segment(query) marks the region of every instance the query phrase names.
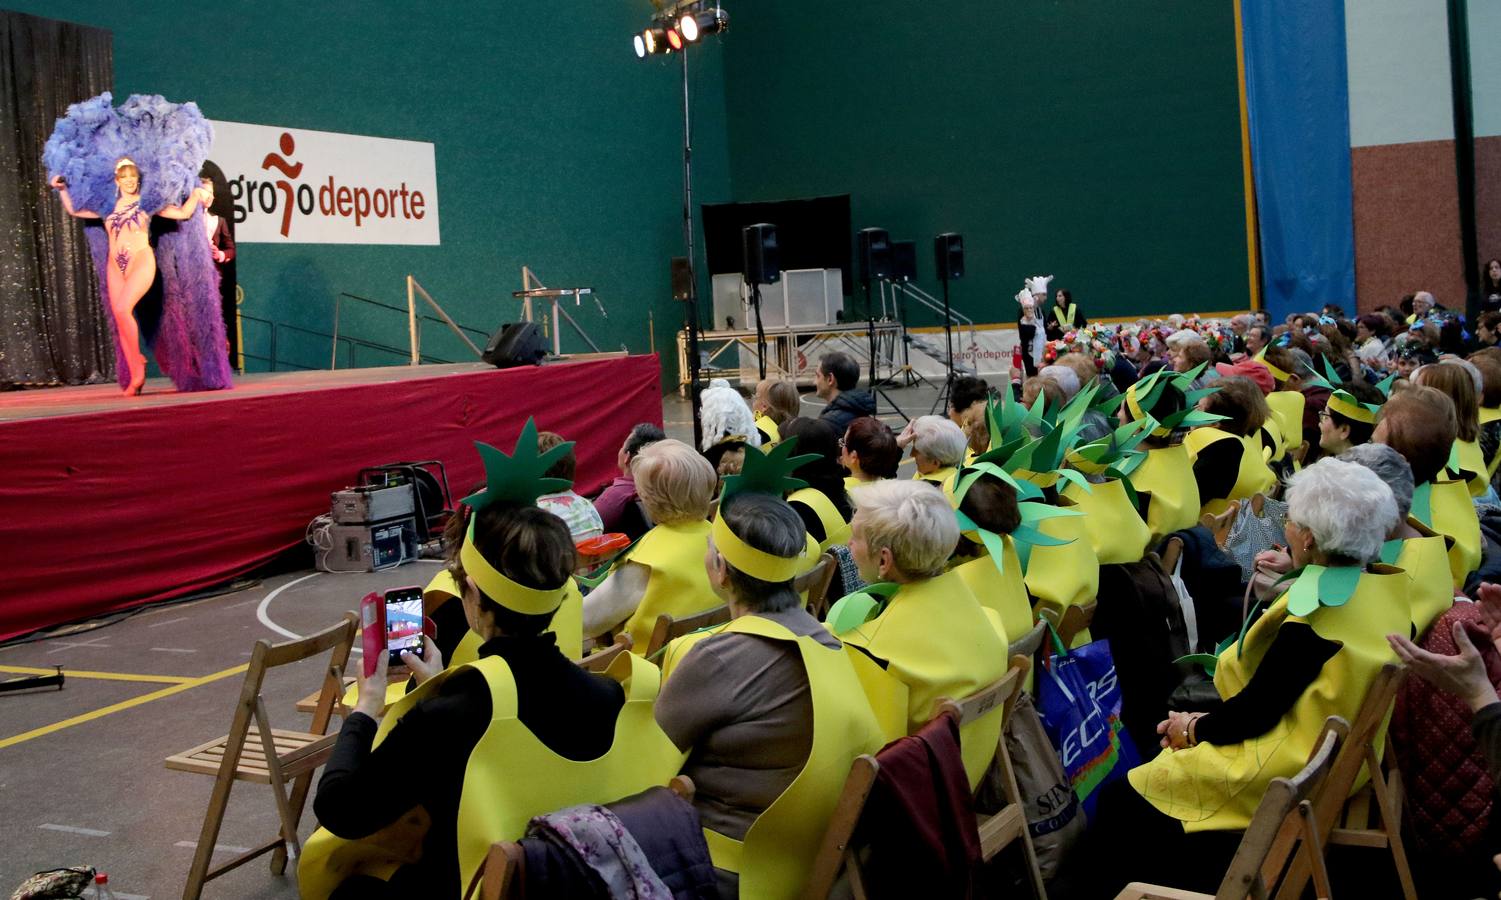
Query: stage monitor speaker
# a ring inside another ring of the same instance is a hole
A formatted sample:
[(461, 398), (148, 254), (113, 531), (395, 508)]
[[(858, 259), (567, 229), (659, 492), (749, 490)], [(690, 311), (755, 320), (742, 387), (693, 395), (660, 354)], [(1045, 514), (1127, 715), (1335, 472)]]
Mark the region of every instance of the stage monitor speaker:
[(944, 281), (962, 278), (964, 274), (964, 252), (962, 235), (955, 233), (942, 233), (935, 237), (935, 266), (939, 280)]
[(888, 233), (885, 229), (872, 227), (863, 229), (857, 233), (860, 281), (867, 282), (890, 277), (892, 264), (891, 247)]
[(671, 292), (674, 300), (685, 301), (692, 299), (693, 294), (692, 275), (687, 257), (672, 257), (670, 261), (671, 277)]
[(891, 251), (891, 280), (895, 282), (910, 282), (916, 279), (916, 246), (915, 241), (892, 241), (890, 245)]
[(775, 224), (759, 223), (742, 228), (743, 248), (743, 262), (742, 273), (746, 284), (775, 284), (781, 280), (780, 256)]
[(539, 329), (533, 322), (505, 323), (492, 336), (481, 357), (484, 361), (499, 368), (507, 368), (526, 365), (540, 365), (547, 351)]

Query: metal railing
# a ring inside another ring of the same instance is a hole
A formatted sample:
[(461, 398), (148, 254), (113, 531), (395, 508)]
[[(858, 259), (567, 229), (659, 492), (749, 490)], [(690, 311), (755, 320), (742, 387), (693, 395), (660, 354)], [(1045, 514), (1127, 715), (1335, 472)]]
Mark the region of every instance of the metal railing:
[[(888, 284), (891, 289), (892, 305), (896, 306), (898, 297), (904, 295), (915, 300), (939, 318), (940, 327), (944, 324), (945, 308), (943, 301), (909, 282), (901, 283), (882, 281), (881, 290), (883, 307), (886, 301), (886, 291)], [(970, 317), (956, 311), (950, 305), (947, 311), (949, 323), (955, 328), (968, 328), (972, 342), (975, 336), (976, 324)]]
[[(420, 335), (421, 323), (427, 322), (447, 326), (455, 331), (477, 355), (479, 350), (464, 334), (477, 335), (483, 343), (489, 340), (490, 333), (456, 323), (446, 315), (442, 318), (426, 315), (415, 315), (412, 306), (401, 307), (342, 291), (335, 299), (334, 321), (331, 352), (331, 369), (337, 369), (338, 341), (344, 339), (338, 334), (342, 302), (345, 298), (402, 314), (415, 322), (414, 345), (420, 347)], [(366, 345), (394, 352), (405, 357), (409, 357), (410, 351), (370, 342), (360, 342)], [(426, 354), (418, 354), (417, 358), (424, 362), (453, 362), (450, 360), (439, 360)], [(427, 297), (426, 291), (421, 291), (421, 287), (412, 282), (414, 287)], [(352, 352), (350, 366), (354, 367)]]
[[(399, 365), (410, 364), (408, 349), (343, 335), (337, 335), (240, 313), (241, 322), (253, 323), (266, 328), (268, 333), (267, 354), (252, 353), (248, 348), (250, 341), (240, 351), (247, 361), (252, 360), (265, 363), (268, 371), (302, 370), (317, 370), (322, 367), (300, 363), (288, 358), (284, 350), (287, 334), (300, 334), (333, 341), (335, 369), (341, 344), (345, 349), (346, 368), (358, 368), (364, 366)], [(454, 360), (423, 354), (422, 363), (447, 364)], [(370, 353), (378, 353), (385, 357), (378, 362), (368, 359)], [(361, 350), (367, 358), (361, 359)]]

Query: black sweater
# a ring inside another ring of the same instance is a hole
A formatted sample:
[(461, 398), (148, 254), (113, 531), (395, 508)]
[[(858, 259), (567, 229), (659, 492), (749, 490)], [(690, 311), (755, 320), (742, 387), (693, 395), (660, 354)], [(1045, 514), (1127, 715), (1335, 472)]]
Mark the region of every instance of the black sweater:
[[(491, 716), (490, 691), (481, 673), (466, 669), (451, 676), (433, 696), (413, 706), (373, 753), (371, 747), (379, 723), (359, 712), (347, 717), (318, 786), (313, 808), (320, 824), (342, 839), (364, 838), (393, 823), (414, 806), (423, 805), (431, 819), (420, 862), (403, 867), (392, 880), (392, 886), (410, 886), (424, 896), (448, 896), (446, 885), (457, 885), (456, 822), (465, 769), (471, 752), (488, 726)], [(553, 634), (524, 638), (497, 637), (482, 645), (480, 657), (499, 655), (509, 666), (516, 684), (519, 721), (553, 752), (571, 760), (589, 760), (604, 754), (613, 743), (615, 722), (625, 698), (619, 683), (584, 670), (558, 652)]]
[(1268, 732), (1286, 715), (1317, 678), (1324, 664), (1340, 650), (1341, 644), (1321, 638), (1309, 625), (1298, 622), (1287, 622), (1282, 624), (1261, 662), (1245, 687), (1215, 710), (1201, 717), (1193, 727), (1196, 741), (1221, 745), (1236, 744)]

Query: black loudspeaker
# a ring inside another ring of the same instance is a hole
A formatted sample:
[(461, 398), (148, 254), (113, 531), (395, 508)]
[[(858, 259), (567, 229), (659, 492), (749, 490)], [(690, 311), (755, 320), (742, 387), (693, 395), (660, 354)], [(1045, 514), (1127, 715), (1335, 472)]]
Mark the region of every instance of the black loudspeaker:
[(910, 282), (916, 279), (916, 246), (914, 241), (892, 241), (890, 245), (891, 253), (891, 280), (895, 282)]
[(863, 229), (857, 233), (860, 281), (866, 282), (891, 277), (891, 248), (888, 232), (884, 229), (871, 227)]
[(775, 224), (759, 223), (742, 228), (743, 248), (743, 276), (746, 284), (774, 284), (780, 281), (780, 256)]
[(689, 261), (687, 257), (672, 257), (670, 261), (671, 277), (671, 292), (674, 300), (685, 301), (692, 299), (693, 294)]
[(540, 331), (535, 323), (505, 323), (492, 336), (481, 357), (484, 361), (499, 368), (507, 368), (526, 365), (540, 365), (547, 352)]
[(944, 233), (936, 236), (934, 244), (935, 252), (935, 266), (939, 280), (944, 281), (962, 278), (964, 273), (964, 252), (962, 235), (955, 233)]

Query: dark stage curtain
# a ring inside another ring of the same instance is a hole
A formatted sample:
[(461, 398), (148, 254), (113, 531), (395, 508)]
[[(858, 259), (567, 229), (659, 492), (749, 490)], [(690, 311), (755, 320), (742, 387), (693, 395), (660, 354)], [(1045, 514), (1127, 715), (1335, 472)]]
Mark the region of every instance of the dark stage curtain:
[(105, 30), (0, 10), (0, 174), (0, 231), (5, 247), (0, 253), (0, 390), (18, 386), (113, 381), (115, 371), (113, 348), (88, 247), (81, 225), (66, 214), (48, 185), (41, 157), (44, 144), (68, 105), (110, 90), (112, 83), (112, 36)]

